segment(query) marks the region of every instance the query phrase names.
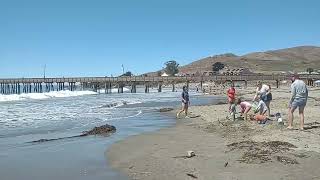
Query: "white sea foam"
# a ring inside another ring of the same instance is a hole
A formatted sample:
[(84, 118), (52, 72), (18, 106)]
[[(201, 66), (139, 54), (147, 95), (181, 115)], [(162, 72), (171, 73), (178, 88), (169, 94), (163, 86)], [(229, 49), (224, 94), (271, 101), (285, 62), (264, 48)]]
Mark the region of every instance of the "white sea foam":
[[(111, 93), (118, 93), (118, 89), (117, 88), (113, 88), (112, 90), (111, 88)], [(123, 88), (123, 92), (130, 92), (130, 89), (125, 87)], [(101, 93), (105, 93), (106, 92), (105, 89), (99, 89), (98, 92)]]
[(71, 91), (67, 90), (65, 91), (53, 91), (45, 93), (38, 93), (20, 94), (2, 95), (0, 95), (0, 102), (13, 101), (17, 101), (31, 99), (44, 99), (55, 98), (60, 97), (58, 98), (67, 97), (72, 97), (77, 96), (90, 95), (97, 94), (96, 92), (90, 91)]

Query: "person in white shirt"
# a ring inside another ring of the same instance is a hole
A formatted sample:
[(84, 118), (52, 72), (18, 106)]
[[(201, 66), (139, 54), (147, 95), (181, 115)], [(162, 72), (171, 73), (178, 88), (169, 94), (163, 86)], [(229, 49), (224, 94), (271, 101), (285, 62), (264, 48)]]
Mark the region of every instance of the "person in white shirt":
[(256, 94), (255, 95), (253, 99), (253, 101), (256, 101), (257, 99), (261, 99), (265, 104), (267, 108), (268, 115), (270, 118), (271, 113), (270, 112), (270, 105), (272, 98), (271, 90), (271, 86), (269, 85), (263, 84), (259, 81), (257, 84)]

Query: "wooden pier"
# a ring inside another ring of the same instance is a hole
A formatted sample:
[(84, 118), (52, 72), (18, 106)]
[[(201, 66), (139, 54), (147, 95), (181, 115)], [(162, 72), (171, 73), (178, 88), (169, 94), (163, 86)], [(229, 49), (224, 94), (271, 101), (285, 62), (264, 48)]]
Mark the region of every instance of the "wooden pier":
[[(145, 86), (145, 93), (149, 92), (150, 87), (157, 87), (160, 93), (163, 85), (172, 85), (172, 90), (175, 91), (175, 84), (182, 83), (186, 83), (187, 86), (190, 83), (200, 83), (200, 87), (205, 82), (215, 82), (224, 83), (229, 81), (237, 82), (239, 81), (247, 83), (249, 81), (275, 81), (278, 87), (281, 81), (290, 79), (290, 76), (286, 75), (266, 75), (250, 75), (228, 76), (224, 75), (206, 76), (175, 77), (145, 77), (141, 76), (127, 77), (82, 77), (60, 78), (20, 78), (0, 79), (0, 94), (9, 94), (32, 93), (40, 93), (54, 91), (69, 90), (71, 91), (89, 89), (96, 91), (103, 88), (105, 93), (111, 93), (113, 88), (117, 88), (119, 93), (124, 93), (123, 88), (126, 86), (131, 86), (130, 93), (136, 93), (138, 84)], [(312, 86), (314, 81), (320, 79), (320, 75), (300, 75), (300, 78), (306, 81), (308, 85)]]

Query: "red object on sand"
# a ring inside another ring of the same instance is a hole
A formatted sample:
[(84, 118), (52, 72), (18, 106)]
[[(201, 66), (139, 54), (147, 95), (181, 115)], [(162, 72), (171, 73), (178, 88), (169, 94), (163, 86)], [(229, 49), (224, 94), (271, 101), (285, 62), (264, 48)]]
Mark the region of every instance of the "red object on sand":
[(256, 121), (262, 121), (266, 120), (267, 117), (264, 115), (255, 115), (254, 118)]

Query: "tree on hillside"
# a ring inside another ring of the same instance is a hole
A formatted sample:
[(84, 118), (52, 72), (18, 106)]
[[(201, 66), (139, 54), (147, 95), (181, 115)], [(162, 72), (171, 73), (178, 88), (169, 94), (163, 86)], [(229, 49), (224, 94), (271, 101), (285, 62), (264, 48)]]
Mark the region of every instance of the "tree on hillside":
[(123, 76), (127, 76), (131, 77), (132, 76), (132, 72), (128, 71), (127, 72), (121, 75), (121, 78)]
[(307, 68), (307, 70), (306, 71), (310, 74), (315, 71), (314, 70), (313, 68)]
[(224, 64), (220, 62), (217, 62), (212, 65), (214, 73), (215, 72), (222, 70), (225, 66)]
[(178, 69), (179, 65), (176, 61), (172, 60), (171, 61), (167, 61), (165, 64), (165, 71), (169, 76), (173, 76), (179, 72), (179, 71)]

